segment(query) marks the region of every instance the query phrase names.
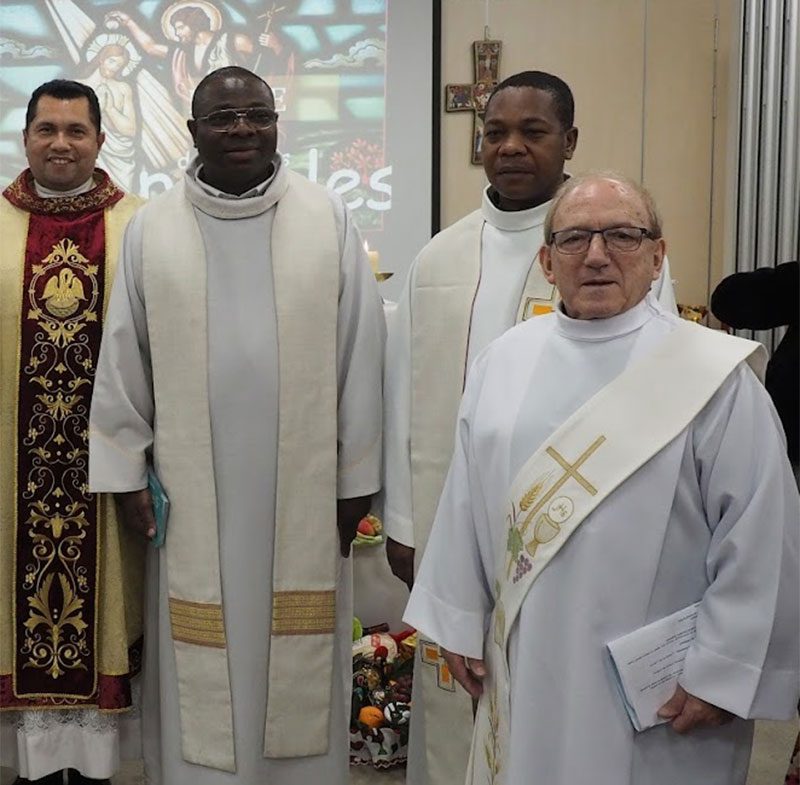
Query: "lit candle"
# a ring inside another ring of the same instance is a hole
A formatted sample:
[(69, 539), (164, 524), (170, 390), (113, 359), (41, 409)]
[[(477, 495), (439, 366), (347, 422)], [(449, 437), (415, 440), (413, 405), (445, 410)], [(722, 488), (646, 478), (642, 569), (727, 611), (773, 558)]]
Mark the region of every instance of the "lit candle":
[(377, 275), (379, 271), (379, 253), (369, 249), (368, 241), (364, 241), (364, 248), (367, 254), (373, 273)]
[(391, 277), (394, 273), (381, 272), (379, 268), (379, 252), (370, 250), (368, 243), (365, 239), (364, 244), (364, 248), (367, 255), (374, 275), (377, 281), (380, 282), (386, 280)]

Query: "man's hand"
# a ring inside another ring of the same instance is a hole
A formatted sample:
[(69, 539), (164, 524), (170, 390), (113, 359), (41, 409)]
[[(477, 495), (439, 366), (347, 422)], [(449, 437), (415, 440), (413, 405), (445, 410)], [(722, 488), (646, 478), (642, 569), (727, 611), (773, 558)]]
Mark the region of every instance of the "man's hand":
[[(130, 16), (122, 11), (110, 11), (105, 16), (105, 22), (115, 22), (119, 24), (126, 25), (130, 20)], [(110, 27), (109, 29), (115, 29)]]
[(272, 33), (263, 33), (259, 35), (258, 42), (261, 46), (271, 49), (276, 55), (280, 55), (283, 49), (283, 45), (280, 39)]
[(477, 700), (483, 692), (483, 680), (487, 673), (483, 659), (467, 658), (440, 647), (443, 656), (453, 677), (460, 683), (473, 699)]
[(357, 526), (361, 519), (369, 513), (371, 496), (365, 496), (349, 499), (337, 499), (337, 522), (339, 534), (341, 555), (345, 558), (349, 557), (351, 544), (357, 533)]
[(115, 494), (122, 512), (123, 522), (130, 528), (148, 539), (152, 539), (156, 533), (156, 524), (154, 519), (151, 494), (149, 490), (147, 488), (137, 491)]
[(684, 734), (696, 728), (720, 726), (729, 722), (733, 719), (733, 715), (726, 711), (688, 693), (678, 684), (673, 697), (658, 710), (658, 716), (671, 721), (671, 727), (678, 733)]
[(386, 544), (386, 554), (392, 573), (399, 579), (407, 585), (409, 591), (412, 589), (414, 577), (414, 559), (415, 549), (387, 537)]

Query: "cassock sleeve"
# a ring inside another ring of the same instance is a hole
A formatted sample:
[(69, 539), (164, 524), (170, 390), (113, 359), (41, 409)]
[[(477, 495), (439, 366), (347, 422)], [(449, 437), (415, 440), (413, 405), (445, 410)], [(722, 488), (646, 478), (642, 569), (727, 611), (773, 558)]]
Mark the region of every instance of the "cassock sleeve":
[(651, 284), (651, 291), (660, 304), (662, 308), (673, 314), (678, 315), (678, 309), (675, 296), (670, 267), (668, 259), (665, 254), (659, 278)]
[(494, 602), (490, 576), (493, 575), (491, 529), (480, 478), (480, 466), (471, 446), (471, 422), (483, 382), (486, 353), (482, 353), (475, 362), (470, 372), (459, 412), (454, 452), (431, 532), (404, 616), (404, 621), (421, 631), (424, 635), (450, 651), (472, 658), (482, 658), (484, 639)]
[(797, 709), (800, 659), (798, 545), (800, 525), (800, 505), (776, 414), (765, 391), (747, 366), (738, 368), (695, 421), (693, 441), (697, 474), (711, 537), (706, 563), (709, 585), (701, 601), (696, 640), (687, 653), (681, 684), (688, 692), (744, 718), (790, 719)]
[(146, 469), (147, 455), (152, 447), (154, 403), (152, 388), (152, 378), (141, 265), (142, 238), (140, 216), (138, 212), (126, 228), (121, 255), (106, 314), (90, 413), (89, 468), (90, 489), (94, 492), (124, 492), (142, 489), (147, 485)]
[(384, 385), (384, 525), (387, 536), (409, 547), (414, 547), (414, 532), (412, 512), (412, 487), (410, 445), (411, 390), (411, 295), (416, 277), (416, 262), (410, 269), (402, 295), (391, 321), (388, 333)]
[(381, 298), (358, 231), (351, 216), (338, 196), (331, 196), (342, 241), (337, 339), (338, 399), (338, 467), (337, 496), (342, 499), (371, 495), (380, 490), (382, 441), (382, 390), (383, 358), (386, 330)]

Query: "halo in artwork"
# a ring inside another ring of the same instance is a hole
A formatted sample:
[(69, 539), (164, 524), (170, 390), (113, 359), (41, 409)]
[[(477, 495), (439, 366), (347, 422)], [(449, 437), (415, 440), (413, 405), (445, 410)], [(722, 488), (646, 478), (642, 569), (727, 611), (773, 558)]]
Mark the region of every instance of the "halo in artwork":
[(137, 68), (141, 61), (141, 55), (126, 35), (115, 33), (100, 33), (88, 45), (85, 56), (87, 63), (91, 63), (105, 46), (116, 45), (122, 47), (127, 51), (129, 58), (128, 62), (124, 68), (120, 71), (120, 76), (124, 78), (128, 76)]
[(161, 27), (165, 37), (174, 42), (179, 42), (173, 28), (172, 21), (173, 15), (179, 10), (188, 7), (193, 7), (201, 9), (210, 20), (210, 28), (212, 32), (218, 31), (222, 25), (222, 17), (220, 11), (211, 3), (204, 0), (179, 0), (173, 3), (166, 9), (161, 18)]

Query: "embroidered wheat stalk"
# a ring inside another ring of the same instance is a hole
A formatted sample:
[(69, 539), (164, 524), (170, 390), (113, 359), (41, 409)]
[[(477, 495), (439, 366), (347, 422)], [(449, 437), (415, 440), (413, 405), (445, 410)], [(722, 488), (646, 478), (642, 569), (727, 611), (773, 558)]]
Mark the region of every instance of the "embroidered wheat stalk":
[(489, 731), (484, 750), (488, 771), (488, 779), (489, 785), (493, 785), (501, 768), (499, 752), (499, 742), (498, 738), (499, 724), (499, 715), (497, 709), (496, 693), (492, 692), (489, 699), (488, 720), (489, 718)]
[(520, 501), (520, 509), (524, 512), (528, 510), (532, 505), (541, 492), (545, 485), (547, 478), (543, 477), (538, 480), (525, 494)]

